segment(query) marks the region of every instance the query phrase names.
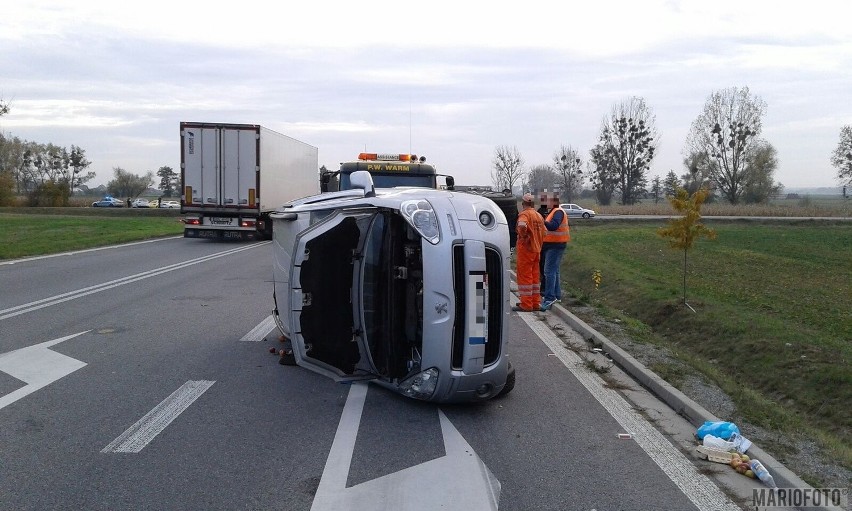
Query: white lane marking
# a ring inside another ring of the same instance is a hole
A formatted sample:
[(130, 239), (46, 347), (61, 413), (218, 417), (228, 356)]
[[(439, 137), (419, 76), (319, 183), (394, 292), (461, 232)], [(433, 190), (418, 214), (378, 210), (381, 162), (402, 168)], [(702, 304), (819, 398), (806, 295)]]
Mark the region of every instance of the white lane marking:
[(551, 331), (547, 325), (532, 314), (519, 314), (520, 318), (529, 326), (565, 366), (626, 431), (630, 431), (635, 441), (692, 502), (701, 511), (739, 511), (740, 507), (735, 504), (706, 476), (698, 471), (694, 464), (690, 461), (661, 433), (633, 409), (629, 403), (613, 389), (605, 388), (603, 379), (588, 370), (580, 357), (565, 347), (561, 340)]
[(82, 297), (166, 273), (225, 256), (271, 243), (269, 240), (247, 246), (238, 248), (170, 265), (114, 280), (47, 298), (5, 309), (0, 310), (0, 320), (2, 320)]
[(270, 315), (240, 339), (240, 342), (255, 342), (263, 340), (276, 326), (272, 315)]
[(345, 489), (357, 437), (357, 433), (367, 393), (367, 383), (352, 383), (324, 469), (317, 491), (312, 509), (323, 509), (316, 506), (317, 502), (326, 494), (338, 489)]
[[(445, 456), (350, 487), (346, 487), (359, 425), (367, 392), (367, 383), (355, 383), (351, 387), (312, 507), (312, 511), (378, 510), (397, 511), (429, 511), (437, 509), (463, 509), (473, 511), (494, 511), (498, 509), (501, 485), (442, 411), (438, 410), (445, 451)], [(423, 491), (431, 488), (439, 491)]]
[(0, 410), (18, 400), (87, 365), (86, 363), (48, 349), (55, 345), (88, 332), (85, 331), (9, 352), (0, 354), (0, 371), (26, 383), (27, 385), (0, 397)]
[(113, 441), (100, 451), (103, 453), (138, 453), (207, 390), (213, 385), (215, 381), (203, 381), (188, 381), (169, 396)]

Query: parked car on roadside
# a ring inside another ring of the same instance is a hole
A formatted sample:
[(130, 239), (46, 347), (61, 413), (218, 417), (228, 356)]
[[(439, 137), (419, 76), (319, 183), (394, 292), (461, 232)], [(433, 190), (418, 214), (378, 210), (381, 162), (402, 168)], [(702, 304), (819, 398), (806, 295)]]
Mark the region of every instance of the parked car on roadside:
[(148, 208), (150, 205), (148, 200), (143, 198), (137, 198), (131, 202), (131, 207), (136, 208)]
[(121, 200), (108, 196), (100, 200), (92, 203), (92, 207), (125, 207), (125, 202)]
[(566, 203), (564, 204), (560, 204), (560, 208), (565, 211), (569, 218), (590, 218), (595, 216), (595, 211), (593, 210), (584, 208), (576, 204)]
[(160, 200), (159, 205), (160, 208), (177, 209), (181, 208), (180, 207), (180, 203), (178, 201), (170, 200)]
[(288, 203), (273, 213), (273, 316), (279, 330), (291, 344), (296, 364), (342, 382), (367, 379), (408, 397), (435, 402), (459, 402), (482, 401), (508, 393), (515, 385), (515, 372), (506, 354), (508, 337), (510, 244), (506, 216), (492, 199), (472, 194), (423, 188), (374, 188), (370, 173), (358, 170), (349, 177), (353, 189), (310, 196)]

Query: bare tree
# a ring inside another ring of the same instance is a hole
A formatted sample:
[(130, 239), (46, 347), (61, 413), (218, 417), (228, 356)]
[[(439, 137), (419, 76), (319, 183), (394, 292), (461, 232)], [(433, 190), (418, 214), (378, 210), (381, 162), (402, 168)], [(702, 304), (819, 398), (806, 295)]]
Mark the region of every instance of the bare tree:
[(70, 153), (68, 153), (68, 168), (69, 192), (73, 195), (74, 189), (79, 186), (89, 181), (94, 178), (96, 174), (92, 171), (82, 174), (83, 171), (89, 167), (92, 163), (85, 157), (85, 150), (72, 144)]
[(495, 150), (495, 156), (493, 160), (492, 181), (498, 191), (506, 189), (514, 190), (514, 186), (521, 183), (526, 173), (524, 169), (524, 162), (522, 157), (516, 147), (502, 146), (498, 146)]
[(783, 185), (774, 182), (774, 173), (778, 166), (777, 152), (773, 146), (767, 142), (760, 140), (755, 143), (747, 158), (745, 177), (743, 185), (743, 201), (747, 203), (768, 203), (772, 197), (781, 193)]
[(0, 116), (2, 116), (8, 113), (10, 108), (8, 102), (4, 102), (3, 100), (0, 100)]
[(762, 120), (766, 107), (765, 101), (750, 94), (748, 87), (739, 88), (734, 87), (713, 92), (705, 104), (704, 111), (694, 120), (686, 142), (688, 153), (706, 153), (709, 157), (712, 178), (724, 198), (732, 204), (738, 203), (742, 197), (746, 170), (746, 162), (757, 138), (762, 129)]
[(647, 181), (646, 174), (654, 157), (657, 144), (657, 131), (655, 125), (655, 117), (642, 98), (633, 97), (626, 101), (614, 106), (609, 116), (604, 118), (601, 129), (600, 144), (607, 153), (618, 175), (617, 188), (621, 195), (621, 204), (635, 204), (645, 191)]
[(114, 179), (107, 184), (107, 190), (113, 195), (117, 197), (124, 197), (133, 198), (137, 197), (154, 183), (154, 179), (153, 172), (149, 171), (143, 176), (139, 176), (131, 173), (119, 167), (113, 167)]
[(837, 177), (843, 186), (848, 186), (852, 185), (852, 125), (846, 125), (841, 128), (840, 135), (840, 140), (836, 148), (832, 154), (831, 161), (832, 165), (838, 170)]
[(655, 176), (652, 181), (650, 190), (651, 196), (655, 204), (659, 203), (662, 198), (663, 192), (663, 187), (662, 180), (659, 176)]
[(553, 167), (556, 173), (561, 190), (560, 196), (562, 201), (569, 202), (573, 202), (580, 193), (585, 176), (582, 171), (582, 161), (578, 152), (573, 147), (564, 145), (554, 154), (553, 161)]
[(536, 165), (530, 169), (526, 176), (527, 178), (524, 187), (534, 194), (546, 189), (552, 190), (555, 188), (557, 181), (557, 177), (553, 170), (547, 165)]
[(712, 191), (708, 196), (708, 201), (712, 196), (713, 184), (711, 176), (711, 172), (709, 158), (706, 153), (691, 153), (684, 158), (683, 162), (686, 172), (681, 177), (684, 187), (690, 195), (703, 188)]
[(610, 154), (603, 145), (599, 144), (590, 150), (590, 162), (588, 163), (591, 179), (591, 184), (598, 202), (602, 205), (610, 205), (614, 193), (619, 181), (619, 176), (614, 161)]

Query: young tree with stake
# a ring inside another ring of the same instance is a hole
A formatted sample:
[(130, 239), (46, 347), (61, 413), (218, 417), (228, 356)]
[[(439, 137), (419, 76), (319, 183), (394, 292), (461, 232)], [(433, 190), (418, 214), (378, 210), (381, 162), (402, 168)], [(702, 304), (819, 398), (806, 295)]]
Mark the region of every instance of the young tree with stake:
[(669, 226), (658, 230), (658, 235), (668, 239), (672, 248), (683, 250), (683, 303), (694, 312), (696, 311), (687, 303), (686, 294), (687, 253), (697, 238), (703, 236), (709, 239), (715, 239), (716, 235), (714, 230), (706, 228), (700, 221), (700, 209), (709, 192), (706, 188), (702, 188), (690, 195), (684, 188), (678, 187), (675, 196), (668, 198), (672, 206), (676, 211), (683, 213), (682, 217), (669, 220)]

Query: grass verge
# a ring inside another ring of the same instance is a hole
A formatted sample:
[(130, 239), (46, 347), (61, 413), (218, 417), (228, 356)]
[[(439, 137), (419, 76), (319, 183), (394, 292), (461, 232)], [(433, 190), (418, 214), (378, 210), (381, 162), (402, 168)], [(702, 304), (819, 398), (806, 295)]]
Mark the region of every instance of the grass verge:
[(10, 259), (56, 253), (179, 234), (183, 233), (183, 225), (176, 216), (132, 215), (128, 213), (122, 215), (110, 214), (103, 216), (85, 216), (0, 213), (0, 259)]
[[(667, 242), (655, 234), (665, 223), (575, 222), (572, 226), (572, 243), (563, 260), (563, 286), (573, 295), (615, 315), (632, 318), (627, 325), (638, 340), (660, 344), (678, 353), (682, 361), (714, 382), (734, 400), (739, 415), (755, 425), (786, 433), (805, 434), (819, 441), (843, 466), (852, 467), (852, 367), (852, 284), (849, 277), (852, 273), (852, 223), (799, 222), (781, 225), (756, 222), (709, 222), (719, 235), (715, 241), (700, 240), (687, 255), (687, 301), (696, 312), (683, 305), (683, 253), (669, 248)], [(591, 277), (597, 269), (602, 278), (598, 288)], [(671, 374), (673, 381), (683, 375)]]

